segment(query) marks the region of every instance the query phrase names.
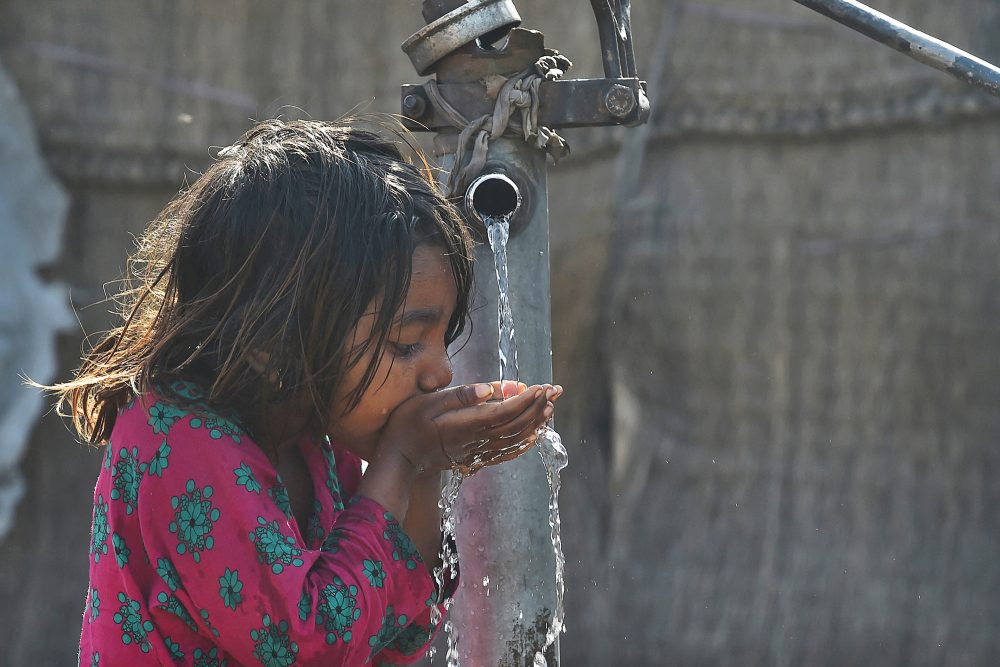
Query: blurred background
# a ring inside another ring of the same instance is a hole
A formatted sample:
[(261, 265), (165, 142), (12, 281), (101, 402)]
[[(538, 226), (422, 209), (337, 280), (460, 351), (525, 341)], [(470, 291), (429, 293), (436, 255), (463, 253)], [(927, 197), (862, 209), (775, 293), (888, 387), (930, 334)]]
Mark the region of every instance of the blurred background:
[[(639, 74), (648, 80), (653, 116), (642, 128), (566, 130), (573, 154), (549, 171), (555, 379), (566, 387), (557, 422), (571, 453), (561, 500), (568, 583), (563, 665), (1000, 665), (1000, 234), (1000, 103), (786, 0), (649, 0), (632, 6)], [(418, 0), (308, 1), (0, 0), (0, 536), (0, 665), (67, 665), (75, 659), (85, 595), (92, 493), (101, 455), (79, 444), (41, 398), (20, 386), (20, 371), (42, 381), (67, 378), (79, 359), (82, 338), (111, 324), (103, 287), (120, 276), (134, 239), (172, 195), (210, 162), (208, 147), (231, 144), (253, 120), (277, 115), (334, 118), (354, 109), (399, 113), (399, 84), (420, 81), (398, 44), (423, 25)], [(871, 0), (873, 7), (991, 61), (1000, 62), (1000, 0)], [(576, 63), (570, 77), (602, 77), (595, 18), (584, 0), (517, 0), (523, 22)]]

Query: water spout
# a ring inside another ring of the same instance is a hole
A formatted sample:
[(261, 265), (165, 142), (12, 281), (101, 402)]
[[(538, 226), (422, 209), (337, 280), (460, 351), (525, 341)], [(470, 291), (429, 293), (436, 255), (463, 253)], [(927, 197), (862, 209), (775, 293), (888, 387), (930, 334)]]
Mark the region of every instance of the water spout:
[(513, 180), (501, 173), (487, 173), (476, 178), (470, 185), (466, 192), (464, 203), (467, 212), (472, 219), (485, 227), (487, 219), (505, 218), (511, 221), (522, 206), (522, 194)]

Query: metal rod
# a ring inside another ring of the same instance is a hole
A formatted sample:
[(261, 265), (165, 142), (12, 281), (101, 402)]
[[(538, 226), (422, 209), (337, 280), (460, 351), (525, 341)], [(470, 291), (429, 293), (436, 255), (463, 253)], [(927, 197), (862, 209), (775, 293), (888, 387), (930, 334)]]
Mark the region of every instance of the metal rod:
[(590, 0), (594, 12), (598, 28), (605, 78), (622, 78), (625, 71), (622, 66), (622, 59), (619, 51), (620, 41), (616, 25), (617, 17), (612, 7), (610, 0)]
[(910, 27), (855, 0), (795, 0), (795, 1), (871, 38), (934, 68), (938, 69), (1000, 97), (1000, 68), (940, 40)]
[(619, 32), (620, 44), (619, 50), (623, 57), (623, 75), (627, 78), (637, 78), (637, 70), (635, 58), (633, 39), (633, 34), (631, 29), (630, 0), (619, 0), (618, 5), (619, 22), (620, 26)]

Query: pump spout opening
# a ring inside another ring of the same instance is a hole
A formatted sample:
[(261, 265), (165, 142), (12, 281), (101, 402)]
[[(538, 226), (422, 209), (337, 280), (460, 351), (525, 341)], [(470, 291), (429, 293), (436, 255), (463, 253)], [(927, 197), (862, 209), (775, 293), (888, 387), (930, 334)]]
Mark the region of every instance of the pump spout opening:
[(522, 205), (522, 198), (519, 188), (511, 179), (501, 173), (489, 173), (477, 177), (470, 185), (466, 192), (464, 203), (466, 210), (473, 219), (480, 223), (485, 225), (488, 219), (493, 220), (501, 218), (512, 219)]

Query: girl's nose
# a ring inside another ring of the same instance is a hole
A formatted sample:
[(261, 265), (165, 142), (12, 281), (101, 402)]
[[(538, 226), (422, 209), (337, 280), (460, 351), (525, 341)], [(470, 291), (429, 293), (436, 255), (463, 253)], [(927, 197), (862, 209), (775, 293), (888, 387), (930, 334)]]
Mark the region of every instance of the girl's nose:
[(453, 377), (453, 371), (450, 359), (446, 351), (439, 355), (436, 355), (434, 360), (430, 362), (420, 377), (420, 387), (422, 391), (429, 392), (436, 391), (444, 388), (451, 384)]

